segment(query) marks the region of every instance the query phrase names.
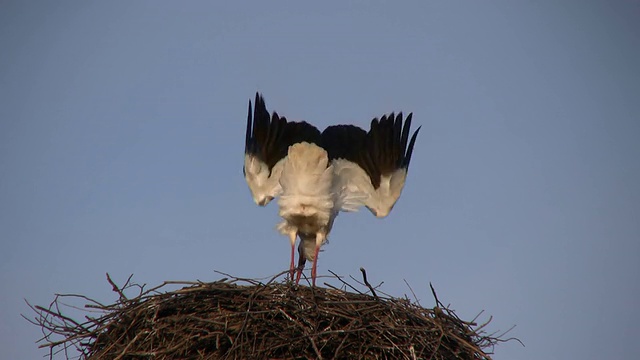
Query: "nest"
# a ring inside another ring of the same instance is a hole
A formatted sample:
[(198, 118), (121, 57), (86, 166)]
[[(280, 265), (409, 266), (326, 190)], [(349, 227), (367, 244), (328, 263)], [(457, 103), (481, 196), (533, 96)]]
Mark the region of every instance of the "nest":
[[(503, 339), (485, 333), (483, 325), (463, 321), (436, 299), (435, 308), (425, 308), (407, 298), (394, 298), (378, 291), (366, 281), (366, 272), (362, 269), (364, 282), (357, 281), (361, 290), (336, 276), (341, 285), (337, 287), (326, 283), (327, 288), (298, 286), (280, 280), (282, 275), (264, 283), (257, 280), (228, 277), (215, 282), (167, 282), (148, 290), (129, 281), (120, 288), (107, 276), (109, 282), (120, 298), (115, 304), (104, 305), (83, 295), (58, 295), (48, 308), (30, 305), (37, 315), (31, 322), (41, 327), (44, 334), (39, 346), (49, 348), (51, 358), (61, 351), (66, 358), (95, 359), (334, 359), (488, 359), (494, 345)], [(62, 310), (69, 297), (85, 302), (86, 314), (81, 322), (62, 315)], [(129, 298), (124, 294), (134, 290), (138, 295)], [(167, 287), (179, 287), (167, 292)]]

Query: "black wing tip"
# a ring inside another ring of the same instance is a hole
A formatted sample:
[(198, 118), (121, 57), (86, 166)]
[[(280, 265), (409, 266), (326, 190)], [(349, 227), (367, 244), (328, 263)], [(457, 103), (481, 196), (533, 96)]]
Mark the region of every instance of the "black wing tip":
[(399, 148), (400, 157), (398, 163), (398, 168), (408, 170), (408, 168), (413, 150), (414, 145), (421, 126), (418, 127), (409, 140), (409, 134), (411, 130), (411, 126), (413, 114), (411, 111), (403, 120), (401, 111), (396, 119), (396, 124), (399, 123), (402, 129), (398, 135), (400, 144), (399, 143), (400, 149)]
[(247, 120), (247, 126), (245, 138), (245, 154), (250, 154), (255, 155), (259, 153), (258, 137), (263, 136), (264, 131), (270, 121), (269, 116), (263, 96), (260, 92), (256, 92), (253, 104), (250, 99), (249, 102)]
[(380, 171), (380, 175), (386, 175), (400, 169), (408, 169), (417, 137), (422, 126), (418, 127), (411, 135), (411, 124), (413, 116), (413, 112), (406, 114), (406, 118), (401, 110), (399, 113), (392, 112), (372, 120), (371, 128), (368, 134), (369, 141), (368, 150), (376, 166)]
[(256, 92), (252, 118), (250, 112), (248, 116), (245, 153), (256, 157), (260, 160), (266, 163), (270, 170), (278, 161), (286, 156), (289, 145), (297, 142), (308, 141), (306, 142), (320, 143), (320, 131), (312, 125), (304, 121), (296, 122), (289, 122), (284, 116), (280, 116), (275, 110), (271, 113), (267, 110), (264, 99), (260, 92)]
[(412, 136), (407, 149), (405, 157), (404, 156), (403, 168), (408, 171), (411, 159), (414, 146), (417, 139), (418, 134), (422, 126), (419, 126), (415, 131)]
[(255, 96), (254, 111), (254, 122), (262, 119), (266, 113), (267, 117), (269, 116), (269, 115), (264, 98), (262, 94), (258, 92), (257, 91)]
[(248, 110), (245, 139), (245, 154), (250, 153), (251, 149), (252, 139), (252, 124), (253, 120), (252, 115), (252, 105), (251, 100), (249, 100), (248, 109)]

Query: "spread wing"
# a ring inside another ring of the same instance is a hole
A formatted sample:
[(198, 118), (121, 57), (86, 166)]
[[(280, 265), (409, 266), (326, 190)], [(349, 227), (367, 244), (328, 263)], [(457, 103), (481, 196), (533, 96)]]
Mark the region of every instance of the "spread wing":
[(402, 113), (395, 115), (393, 113), (380, 119), (373, 118), (369, 132), (352, 125), (340, 125), (327, 128), (322, 135), (322, 142), (333, 162), (335, 176), (334, 185), (334, 190), (337, 195), (337, 208), (342, 211), (355, 211), (361, 206), (366, 206), (376, 217), (384, 217), (389, 214), (399, 197), (404, 186), (415, 142), (420, 128), (415, 131), (409, 140), (412, 113), (404, 121)]
[(256, 92), (255, 103), (255, 108), (252, 112), (252, 105), (249, 101), (245, 141), (245, 155), (243, 171), (254, 200), (259, 206), (264, 206), (281, 193), (282, 190), (279, 181), (284, 163), (283, 159), (287, 156), (289, 146), (295, 143), (304, 141), (316, 143), (320, 142), (320, 133), (314, 126), (304, 122), (288, 122), (285, 117), (281, 117), (275, 112), (270, 115), (266, 108), (264, 100), (260, 94)]

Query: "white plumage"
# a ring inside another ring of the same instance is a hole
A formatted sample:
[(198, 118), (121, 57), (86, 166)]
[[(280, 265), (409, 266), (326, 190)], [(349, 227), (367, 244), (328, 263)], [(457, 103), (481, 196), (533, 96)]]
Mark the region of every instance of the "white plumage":
[(318, 253), (320, 248), (326, 241), (336, 217), (340, 211), (356, 211), (364, 205), (377, 217), (386, 217), (393, 208), (403, 189), (413, 148), (419, 129), (415, 131), (409, 142), (411, 114), (404, 121), (402, 114), (385, 116), (379, 120), (373, 118), (369, 132), (352, 125), (340, 125), (330, 126), (321, 133), (313, 126), (305, 122), (289, 122), (275, 112), (270, 116), (260, 95), (256, 94), (254, 113), (249, 103), (245, 149), (244, 174), (255, 202), (262, 207), (278, 196), (279, 214), (282, 218), (276, 229), (288, 237), (291, 243), (291, 256), (290, 271), (292, 280), (296, 266), (294, 260), (296, 239), (300, 236), (297, 284), (307, 259), (313, 261), (312, 281), (315, 286)]
[(270, 170), (266, 164), (258, 159), (257, 157), (246, 154), (244, 167), (245, 173), (245, 177), (253, 196), (254, 202), (261, 206), (265, 205), (282, 192), (282, 188), (279, 181), (280, 176), (282, 172), (285, 159), (282, 159)]
[(328, 222), (329, 215), (334, 206), (332, 192), (333, 168), (329, 163), (328, 154), (324, 149), (312, 143), (302, 142), (290, 146), (284, 164), (284, 168), (279, 181), (282, 188), (282, 192), (278, 202), (280, 206), (280, 216), (287, 220), (290, 216), (309, 216), (318, 217), (318, 221)]

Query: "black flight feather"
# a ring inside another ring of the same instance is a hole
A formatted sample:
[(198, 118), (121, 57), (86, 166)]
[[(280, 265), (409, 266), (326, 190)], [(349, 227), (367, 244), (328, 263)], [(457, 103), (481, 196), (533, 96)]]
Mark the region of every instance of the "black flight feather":
[(263, 97), (258, 93), (256, 93), (255, 102), (255, 106), (252, 117), (252, 107), (250, 101), (247, 123), (245, 146), (245, 153), (256, 157), (267, 165), (270, 171), (274, 167), (276, 163), (287, 155), (289, 146), (296, 143), (304, 141), (319, 144), (320, 142), (320, 133), (318, 129), (304, 121), (300, 122), (288, 122), (285, 117), (281, 117), (275, 112), (270, 115), (266, 107)]
[(359, 155), (356, 159), (357, 164), (369, 175), (372, 185), (376, 190), (380, 185), (381, 177), (390, 175), (398, 169), (408, 169), (413, 149), (419, 129), (415, 131), (407, 149), (407, 143), (410, 131), (412, 113), (410, 113), (403, 122), (403, 115), (401, 112), (396, 115), (393, 113), (383, 116), (379, 119), (375, 118), (371, 121), (371, 127), (366, 137), (365, 146), (359, 147)]

